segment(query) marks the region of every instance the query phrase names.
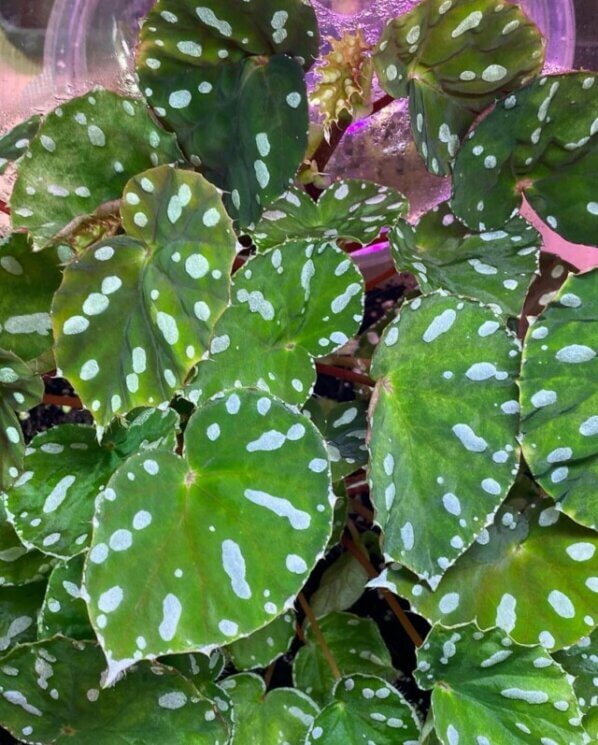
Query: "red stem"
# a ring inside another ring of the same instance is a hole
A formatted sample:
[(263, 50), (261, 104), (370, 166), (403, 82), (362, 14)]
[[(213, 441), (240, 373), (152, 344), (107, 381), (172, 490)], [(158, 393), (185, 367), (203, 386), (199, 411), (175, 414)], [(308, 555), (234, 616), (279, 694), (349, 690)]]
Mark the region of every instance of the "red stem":
[(386, 270), (380, 274), (374, 277), (366, 283), (365, 290), (366, 288), (366, 292), (374, 289), (384, 282), (393, 277), (397, 274), (395, 267), (391, 267)]
[(316, 363), (317, 372), (321, 374), (352, 382), (370, 387), (375, 387), (374, 381), (369, 377), (343, 368), (327, 365), (320, 363)]
[(68, 406), (74, 409), (83, 409), (83, 405), (81, 401), (78, 397), (64, 396), (45, 394), (43, 398), (43, 404), (45, 405)]
[(10, 216), (11, 212), (10, 208), (4, 200), (0, 199), (0, 212)]

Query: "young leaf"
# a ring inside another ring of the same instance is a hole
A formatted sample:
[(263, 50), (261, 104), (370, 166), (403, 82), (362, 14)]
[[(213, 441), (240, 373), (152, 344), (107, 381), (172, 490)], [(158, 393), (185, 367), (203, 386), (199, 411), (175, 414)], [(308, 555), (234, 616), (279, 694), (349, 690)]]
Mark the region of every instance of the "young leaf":
[(178, 160), (181, 155), (173, 136), (158, 127), (141, 101), (99, 89), (61, 105), (47, 116), (29, 149), (31, 156), (22, 160), (18, 167), (18, 176), (11, 198), (13, 226), (27, 228), (32, 234), (36, 247), (42, 247), (74, 220), (92, 214), (101, 205), (120, 198), (124, 186), (131, 177), (149, 167)]
[(261, 677), (251, 673), (243, 673), (226, 678), (220, 685), (230, 697), (234, 706), (235, 742), (242, 743), (266, 743), (270, 745), (286, 745), (290, 743), (303, 743), (308, 730), (319, 710), (313, 700), (303, 692), (290, 688), (277, 688), (266, 694), (266, 687)]
[(281, 245), (291, 239), (307, 238), (332, 240), (338, 238), (344, 238), (364, 245), (373, 241), (384, 226), (391, 225), (408, 211), (408, 202), (402, 194), (392, 188), (361, 180), (344, 180), (336, 182), (322, 193), (317, 202), (300, 189), (293, 187), (269, 206), (252, 233), (253, 242), (262, 250)]
[(595, 528), (598, 509), (598, 393), (596, 386), (598, 366), (598, 269), (583, 275), (569, 277), (539, 320), (529, 329), (525, 342), (521, 379), (522, 441), (523, 452), (532, 472), (541, 485), (558, 503), (558, 507), (579, 523)]
[(0, 176), (5, 173), (10, 163), (17, 161), (25, 154), (29, 145), (30, 141), (38, 131), (41, 121), (40, 115), (35, 115), (15, 126), (0, 138)]
[[(431, 592), (404, 570), (389, 570), (386, 586), (409, 600), (414, 611), (431, 621), (452, 625), (475, 620), (482, 629), (497, 626), (508, 632), (515, 641), (522, 644), (542, 644), (548, 648), (561, 648), (573, 643), (589, 632), (595, 622), (593, 614), (596, 604), (598, 561), (596, 534), (555, 511), (552, 501), (538, 497), (532, 503), (515, 496), (497, 514), (494, 524), (482, 532), (475, 543), (445, 574), (435, 592)], [(523, 496), (529, 498), (530, 484), (523, 487)]]
[(487, 306), (440, 292), (402, 305), (401, 315), (386, 328), (373, 360), (371, 374), (377, 382), (371, 423), (371, 485), (379, 522), (384, 532), (385, 555), (410, 568), (434, 588), (447, 568), (462, 554), (493, 516), (508, 492), (518, 468), (517, 428), (518, 392), (515, 381), (519, 364), (518, 341), (503, 328), (498, 317)]
[(0, 491), (6, 490), (14, 481), (18, 475), (22, 465), (25, 448), (21, 426), (14, 412), (25, 412), (39, 404), (43, 396), (44, 386), (41, 377), (33, 374), (28, 366), (14, 353), (0, 349)]
[(57, 634), (61, 634), (72, 639), (95, 640), (95, 635), (90, 623), (86, 605), (81, 594), (82, 577), (84, 557), (79, 555), (67, 561), (57, 564), (50, 575), (44, 599), (37, 622), (38, 634), (38, 639), (48, 639)]
[[(498, 230), (520, 206), (523, 195), (542, 219), (562, 236), (575, 243), (597, 245), (598, 209), (596, 194), (598, 186), (595, 175), (597, 136), (598, 100), (594, 88), (598, 75), (594, 73), (581, 72), (545, 77), (502, 101), (476, 128), (461, 150), (455, 164), (452, 206), (454, 213), (468, 226), (477, 230)], [(470, 188), (474, 171), (476, 187)]]
[[(213, 400), (192, 415), (185, 430), (185, 458), (163, 451), (135, 455), (123, 464), (107, 485), (111, 498), (102, 500), (96, 518), (92, 547), (86, 563), (85, 582), (91, 619), (107, 655), (110, 681), (139, 658), (196, 650), (233, 641), (260, 628), (290, 606), (326, 544), (331, 529), (330, 480), (326, 451), (321, 436), (308, 420), (267, 395), (238, 389)], [(263, 561), (263, 537), (268, 535), (268, 562)], [(240, 470), (238, 456), (243, 453), (243, 465)]]
[[(383, 640), (377, 625), (372, 619), (359, 617), (349, 613), (336, 612), (322, 618), (318, 623), (332, 655), (340, 671), (344, 675), (359, 673), (378, 676), (387, 680), (392, 680), (396, 677), (389, 651)], [(293, 667), (293, 677), (294, 685), (308, 694), (320, 705), (325, 706), (333, 699), (334, 676), (317, 641), (312, 628), (308, 626), (305, 632), (305, 644), (296, 655)]]
[(344, 552), (323, 573), (318, 588), (310, 598), (310, 604), (316, 618), (325, 616), (336, 611), (344, 611), (352, 606), (360, 598), (364, 591), (368, 580), (368, 574), (359, 561), (350, 552)]
[(189, 0), (158, 0), (142, 27), (137, 67), (142, 89), (156, 113), (178, 137), (185, 153), (194, 165), (200, 166), (208, 179), (230, 194), (228, 207), (244, 226), (259, 218), (262, 207), (280, 194), (293, 178), (306, 150), (308, 122), (306, 89), (301, 64), (309, 67), (318, 49), (318, 34), (315, 14), (310, 4), (296, 0), (263, 0), (257, 4), (234, 0), (224, 4), (218, 0), (205, 0), (201, 8)]
[(502, 630), (494, 629), (482, 633), (474, 623), (450, 628), (435, 625), (418, 655), (418, 665), (415, 674), (419, 687), (432, 690), (432, 707), (437, 734), (443, 745), (466, 743), (508, 745), (514, 742), (531, 743), (544, 741), (543, 745), (565, 742), (571, 745), (581, 745), (584, 741), (579, 707), (570, 683), (563, 671), (542, 647), (518, 646)]
[[(125, 188), (122, 210), (123, 225), (129, 235), (94, 245), (66, 268), (62, 285), (54, 298), (53, 311), (57, 361), (99, 423), (107, 424), (114, 414), (144, 405), (158, 405), (171, 399), (205, 351), (214, 325), (228, 303), (231, 267), (235, 253), (235, 235), (217, 190), (200, 175), (163, 166), (138, 175)], [(117, 340), (113, 338), (114, 329), (120, 329)]]
[(349, 743), (370, 742), (379, 745), (418, 745), (420, 727), (413, 709), (398, 690), (381, 678), (370, 675), (358, 674), (342, 678), (336, 682), (333, 691), (333, 699), (316, 717), (307, 736), (306, 745), (314, 745), (319, 742), (328, 745), (345, 745)]
[(295, 625), (296, 621), (294, 613), (290, 611), (283, 614), (257, 631), (228, 645), (226, 649), (237, 670), (249, 670), (261, 667), (267, 667), (273, 660), (286, 653), (295, 635)]
[(29, 550), (21, 543), (12, 524), (7, 519), (3, 500), (0, 504), (0, 585), (4, 587), (24, 585), (40, 581), (50, 572), (55, 562), (44, 554), (35, 550)]
[(367, 407), (364, 401), (358, 399), (350, 402), (339, 403), (328, 399), (312, 397), (308, 401), (303, 409), (322, 433), (325, 439), (332, 468), (332, 480), (336, 482), (367, 464), (368, 457), (365, 443), (367, 428), (367, 421), (366, 417)]
[(24, 233), (13, 233), (4, 240), (0, 239), (0, 282), (2, 286), (2, 293), (0, 297), (0, 344), (27, 361), (37, 357), (50, 349), (52, 345), (52, 327), (50, 317), (50, 309), (52, 298), (61, 281), (61, 255), (55, 247), (39, 253), (33, 253), (31, 239)]
[(524, 301), (531, 281), (538, 270), (538, 261), (542, 240), (540, 234), (521, 217), (515, 217), (496, 232), (472, 233), (455, 220), (446, 202), (423, 216), (415, 229), (402, 220), (388, 233), (392, 254), (398, 271), (410, 271), (417, 277), (422, 293), (441, 289), (479, 300), (492, 306), (497, 312), (516, 317), (521, 315)]
[(0, 587), (0, 653), (4, 655), (7, 650), (17, 644), (22, 644), (36, 639), (36, 619), (44, 597), (45, 583), (37, 583), (19, 587)]
[(75, 741), (81, 745), (112, 745), (118, 740), (135, 743), (163, 742), (175, 745), (224, 745), (228, 740), (227, 729), (211, 702), (199, 694), (195, 687), (179, 673), (162, 665), (142, 663), (136, 667), (115, 687), (104, 689), (102, 677), (105, 661), (97, 644), (56, 637), (50, 640), (19, 646), (4, 658), (0, 671), (0, 685), (4, 694), (0, 698), (0, 723), (15, 736), (28, 742), (63, 745)]
[(581, 709), (584, 715), (582, 724), (591, 738), (598, 739), (598, 629), (594, 631), (589, 637), (585, 637), (575, 645), (553, 655), (554, 659), (571, 675), (575, 678), (573, 685)]
[(333, 244), (306, 241), (288, 242), (281, 247), (253, 257), (234, 277), (232, 293), (233, 305), (227, 309), (216, 326), (211, 342), (209, 359), (199, 364), (197, 375), (186, 390), (186, 396), (195, 403), (206, 400), (223, 388), (237, 386), (255, 387), (269, 392), (292, 404), (302, 405), (311, 394), (316, 378), (313, 358), (331, 353), (346, 343), (357, 331), (363, 315), (364, 283), (358, 268), (344, 252)]
[(530, 81), (541, 71), (544, 60), (544, 40), (539, 30), (516, 4), (482, 0), (423, 0), (412, 11), (388, 22), (374, 56), (375, 68), (384, 91), (396, 98), (409, 97), (412, 132), (418, 148), (429, 170), (438, 175), (447, 174), (461, 142), (476, 117), (496, 99)]

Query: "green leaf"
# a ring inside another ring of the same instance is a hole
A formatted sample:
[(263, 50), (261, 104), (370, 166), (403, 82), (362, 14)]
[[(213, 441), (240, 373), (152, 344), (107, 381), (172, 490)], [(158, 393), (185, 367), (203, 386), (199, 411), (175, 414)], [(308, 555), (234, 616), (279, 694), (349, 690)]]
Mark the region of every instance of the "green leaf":
[(318, 588), (310, 598), (310, 605), (317, 618), (327, 615), (336, 611), (343, 611), (351, 607), (362, 595), (368, 580), (368, 574), (359, 561), (350, 552), (345, 552), (338, 557), (322, 574)]
[(332, 467), (332, 478), (334, 483), (366, 465), (368, 459), (366, 443), (367, 421), (366, 417), (367, 407), (365, 402), (358, 399), (353, 401), (341, 403), (328, 399), (313, 397), (308, 400), (303, 410), (313, 421), (325, 438)]
[[(595, 123), (598, 116), (598, 98), (593, 89), (598, 77), (596, 73), (579, 72), (564, 75), (545, 77), (501, 102), (476, 128), (461, 150), (455, 164), (452, 207), (455, 214), (468, 226), (477, 230), (500, 229), (522, 202), (523, 196), (543, 220), (568, 241), (597, 245), (598, 210), (597, 193), (598, 129)], [(472, 188), (472, 173), (475, 173), (475, 188)]]
[(10, 586), (18, 586), (40, 581), (51, 571), (54, 561), (44, 554), (35, 550), (29, 550), (21, 543), (12, 524), (7, 519), (3, 499), (0, 503), (0, 585), (5, 587)]
[(521, 424), (523, 453), (533, 474), (542, 486), (558, 503), (558, 507), (579, 523), (595, 528), (598, 509), (598, 390), (596, 386), (598, 369), (598, 269), (580, 276), (570, 276), (540, 319), (530, 328), (525, 341), (521, 379)]
[[(206, 350), (211, 332), (229, 300), (230, 272), (235, 253), (235, 236), (218, 191), (200, 175), (163, 166), (138, 175), (125, 188), (122, 210), (123, 225), (128, 234), (94, 245), (66, 268), (62, 285), (53, 302), (53, 316), (58, 364), (100, 424), (106, 424), (114, 414), (144, 405), (157, 405), (169, 401)], [(119, 328), (118, 340), (114, 338), (114, 328)]]
[(512, 484), (518, 469), (517, 427), (518, 393), (515, 381), (519, 365), (518, 341), (501, 326), (500, 319), (487, 306), (440, 292), (403, 304), (400, 316), (387, 327), (374, 356), (371, 373), (377, 384), (371, 422), (371, 486), (379, 523), (384, 532), (384, 554), (413, 570), (434, 588), (447, 568), (461, 555), (492, 519)]
[(398, 17), (387, 24), (374, 55), (374, 65), (383, 89), (395, 98), (409, 97), (410, 114), (414, 139), (428, 169), (439, 176), (447, 174), (461, 142), (475, 118), (495, 100), (529, 82), (541, 71), (544, 60), (544, 40), (539, 30), (517, 5), (510, 3), (497, 4), (494, 0), (423, 0), (411, 11)]
[(38, 130), (41, 122), (41, 116), (35, 115), (15, 126), (0, 138), (0, 175), (4, 174), (8, 168), (9, 163), (17, 161), (26, 153), (30, 140), (34, 137)]
[[(92, 545), (86, 565), (85, 581), (90, 616), (108, 657), (110, 681), (137, 658), (197, 650), (229, 642), (253, 632), (290, 607), (327, 541), (331, 529), (330, 480), (326, 451), (321, 437), (309, 420), (265, 394), (240, 390), (220, 396), (192, 414), (185, 432), (185, 458), (163, 451), (134, 455), (111, 478), (108, 487), (111, 498), (100, 503)], [(268, 561), (264, 563), (263, 538), (268, 535)], [(238, 456), (244, 454), (241, 469)]]
[(36, 620), (44, 597), (45, 583), (38, 583), (19, 587), (0, 587), (0, 652), (3, 656), (9, 648), (17, 644), (21, 644), (35, 640), (36, 636)]
[(208, 654), (200, 653), (192, 653), (176, 655), (168, 655), (161, 658), (161, 663), (177, 669), (197, 687), (204, 695), (218, 703), (215, 698), (206, 692), (223, 671), (226, 661), (222, 650), (219, 647)]
[[(378, 676), (390, 681), (396, 677), (389, 652), (376, 624), (372, 619), (359, 617), (353, 614), (342, 612), (335, 612), (320, 619), (319, 626), (340, 671), (343, 675), (358, 673)], [(293, 667), (293, 677), (294, 685), (308, 694), (320, 705), (324, 706), (333, 699), (334, 676), (310, 626), (305, 631), (305, 644), (296, 655)]]
[(309, 238), (333, 239), (342, 238), (363, 244), (371, 243), (378, 235), (383, 227), (391, 225), (400, 217), (407, 213), (409, 206), (405, 197), (394, 189), (367, 181), (346, 179), (336, 182), (324, 191), (316, 202), (303, 190), (293, 187), (271, 204), (252, 233), (253, 242), (262, 250), (281, 245), (290, 239)]
[(332, 243), (316, 243), (305, 240), (289, 243), (254, 257), (234, 276), (232, 293), (233, 303), (225, 312), (216, 326), (211, 342), (209, 359), (199, 364), (197, 375), (186, 390), (186, 396), (194, 403), (205, 400), (224, 388), (236, 386), (254, 387), (267, 391), (291, 404), (302, 405), (310, 395), (316, 380), (314, 358), (329, 354), (346, 344), (357, 331), (363, 316), (364, 286), (362, 275), (349, 257)]
[(50, 640), (19, 646), (3, 659), (0, 669), (0, 685), (4, 694), (0, 698), (0, 724), (19, 739), (25, 737), (27, 742), (63, 745), (76, 741), (78, 745), (113, 745), (117, 743), (171, 743), (175, 745), (224, 745), (228, 740), (227, 730), (210, 700), (199, 695), (195, 687), (178, 672), (157, 664), (140, 663), (115, 687), (104, 689), (102, 675), (105, 661), (97, 644), (56, 637)]
[(237, 670), (249, 670), (261, 667), (266, 667), (278, 657), (286, 653), (295, 635), (295, 625), (296, 621), (294, 613), (289, 611), (255, 632), (230, 644), (226, 649)]
[(539, 254), (542, 241), (540, 234), (521, 217), (515, 217), (495, 232), (472, 233), (455, 220), (446, 202), (423, 217), (415, 229), (402, 220), (390, 231), (389, 238), (394, 262), (399, 271), (410, 271), (417, 277), (422, 293), (441, 289), (479, 300), (492, 306), (497, 312), (512, 316), (520, 316), (529, 286), (538, 269)]
[(497, 629), (481, 632), (475, 624), (448, 628), (435, 626), (418, 652), (418, 664), (415, 676), (419, 686), (424, 689), (432, 689), (432, 707), (437, 734), (443, 745), (463, 743), (510, 745), (514, 742), (528, 743), (544, 741), (543, 745), (562, 743), (581, 745), (584, 741), (580, 725), (581, 715), (571, 684), (562, 670), (542, 647), (529, 647), (516, 645), (504, 631)]
[(482, 532), (475, 543), (445, 574), (435, 592), (431, 592), (404, 570), (388, 571), (386, 587), (409, 600), (414, 611), (431, 621), (451, 625), (475, 620), (482, 629), (497, 626), (508, 632), (515, 641), (522, 644), (542, 644), (548, 648), (561, 648), (573, 643), (589, 632), (595, 622), (593, 615), (596, 605), (598, 562), (596, 534), (578, 525), (554, 509), (553, 502), (539, 497), (532, 501), (531, 484), (523, 482), (520, 496), (515, 493), (497, 514), (494, 524)]
[(11, 198), (13, 226), (27, 228), (32, 234), (36, 247), (43, 246), (73, 221), (93, 213), (99, 206), (120, 198), (124, 186), (131, 177), (150, 167), (178, 160), (180, 156), (174, 137), (155, 124), (143, 102), (108, 91), (98, 89), (85, 96), (66, 102), (47, 116), (29, 149), (30, 156), (19, 162), (18, 175)]
[(25, 362), (12, 352), (0, 349), (0, 491), (6, 490), (16, 479), (22, 466), (25, 448), (22, 430), (15, 412), (25, 412), (39, 404), (43, 396), (44, 386), (41, 377), (34, 375)]
[(571, 675), (575, 678), (573, 685), (581, 709), (584, 715), (583, 725), (591, 738), (598, 739), (598, 629), (594, 631), (589, 637), (585, 637), (575, 645), (553, 655), (554, 659)]
[(306, 745), (321, 743), (325, 745), (345, 745), (349, 743), (366, 742), (378, 745), (418, 745), (420, 727), (413, 709), (398, 690), (381, 678), (370, 675), (359, 674), (342, 678), (336, 683), (333, 692), (333, 699), (316, 717), (306, 739)]
[(296, 0), (263, 0), (251, 3), (233, 0), (224, 5), (218, 0), (205, 0), (201, 8), (189, 0), (159, 0), (150, 12), (142, 28), (137, 64), (141, 87), (157, 115), (177, 134), (183, 150), (193, 164), (200, 167), (208, 179), (230, 194), (227, 205), (244, 226), (258, 218), (263, 206), (279, 195), (293, 178), (306, 150), (308, 125), (307, 98), (302, 64), (309, 67), (318, 50), (318, 34), (315, 14), (310, 4)]
[(268, 743), (268, 745), (285, 745), (289, 743), (303, 743), (308, 730), (319, 710), (313, 700), (303, 692), (290, 688), (277, 688), (266, 694), (266, 687), (262, 678), (253, 673), (243, 673), (226, 678), (220, 685), (233, 701), (235, 729), (234, 741), (240, 743)]
[(39, 639), (47, 639), (57, 634), (62, 634), (72, 639), (95, 640), (95, 635), (90, 623), (86, 605), (81, 594), (82, 577), (84, 557), (80, 555), (67, 561), (57, 564), (50, 575), (43, 603), (37, 623)]

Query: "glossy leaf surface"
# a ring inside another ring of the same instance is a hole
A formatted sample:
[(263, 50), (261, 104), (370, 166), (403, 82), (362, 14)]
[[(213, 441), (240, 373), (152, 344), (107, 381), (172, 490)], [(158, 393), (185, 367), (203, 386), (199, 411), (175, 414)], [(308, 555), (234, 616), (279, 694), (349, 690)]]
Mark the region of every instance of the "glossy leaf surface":
[(61, 634), (72, 639), (95, 640), (95, 635), (91, 626), (87, 612), (87, 607), (81, 595), (82, 576), (84, 557), (79, 555), (67, 561), (57, 564), (50, 575), (44, 599), (37, 622), (39, 639), (47, 639), (57, 634)]
[(17, 161), (26, 153), (30, 140), (34, 137), (38, 130), (41, 122), (41, 116), (35, 115), (15, 126), (0, 138), (0, 176), (5, 173), (10, 163)]
[(228, 654), (237, 670), (249, 670), (260, 667), (267, 667), (273, 660), (286, 653), (295, 635), (295, 625), (296, 621), (294, 612), (290, 611), (283, 614), (260, 629), (245, 637), (234, 642), (227, 647)]

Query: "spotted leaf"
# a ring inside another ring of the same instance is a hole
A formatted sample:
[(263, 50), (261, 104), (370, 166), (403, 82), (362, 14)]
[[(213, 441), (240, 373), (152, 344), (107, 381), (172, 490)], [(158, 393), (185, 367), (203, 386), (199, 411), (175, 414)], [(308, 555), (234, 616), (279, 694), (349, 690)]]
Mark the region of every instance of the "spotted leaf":
[(450, 628), (435, 625), (419, 653), (415, 678), (422, 689), (432, 689), (432, 706), (436, 730), (442, 745), (465, 743), (508, 745), (514, 742), (528, 743), (544, 741), (542, 745), (565, 742), (571, 745), (581, 745), (585, 740), (580, 726), (581, 714), (572, 686), (561, 667), (556, 664), (542, 647), (519, 646), (501, 629), (493, 629), (482, 633), (474, 623)]
[[(375, 622), (368, 618), (361, 618), (353, 614), (341, 612), (334, 612), (320, 619), (319, 624), (323, 635), (342, 675), (358, 673), (377, 676), (392, 681), (396, 676), (388, 649)], [(334, 677), (314, 634), (312, 628), (308, 626), (305, 632), (305, 644), (296, 655), (293, 667), (293, 677), (294, 685), (308, 694), (320, 705), (325, 706), (333, 699)]]
[(306, 745), (321, 743), (328, 745), (344, 745), (350, 742), (374, 742), (378, 745), (418, 745), (420, 727), (413, 709), (398, 690), (381, 678), (370, 675), (358, 674), (342, 678), (336, 682), (333, 691), (333, 699), (316, 717), (307, 736)]
[(57, 634), (61, 634), (72, 639), (95, 640), (95, 636), (88, 617), (86, 605), (81, 595), (81, 587), (84, 556), (78, 555), (69, 560), (57, 564), (50, 575), (43, 602), (37, 622), (38, 639), (48, 639)]
[(277, 688), (266, 694), (266, 687), (261, 677), (251, 673), (243, 673), (226, 678), (220, 685), (230, 697), (234, 707), (235, 741), (241, 743), (268, 743), (268, 745), (285, 745), (289, 743), (303, 743), (308, 730), (319, 710), (313, 700), (304, 693), (292, 688)]
[(8, 168), (9, 164), (19, 160), (25, 153), (29, 145), (30, 141), (35, 135), (40, 127), (41, 119), (40, 115), (35, 115), (30, 118), (20, 123), (3, 135), (0, 139), (0, 175), (4, 174)]
[[(163, 451), (135, 455), (125, 463), (108, 483), (114, 500), (102, 500), (97, 514), (92, 547), (86, 564), (85, 585), (91, 619), (108, 657), (110, 681), (137, 658), (192, 651), (232, 641), (259, 629), (290, 606), (327, 542), (331, 527), (330, 480), (326, 451), (321, 437), (309, 420), (267, 395), (237, 389), (213, 400), (192, 415), (185, 430), (185, 458)], [(263, 561), (263, 536), (268, 535), (268, 563)], [(239, 470), (239, 452), (243, 454), (243, 467)], [(152, 578), (140, 583), (140, 577)]]
[[(414, 611), (431, 621), (451, 625), (475, 620), (483, 629), (497, 626), (508, 632), (520, 644), (541, 644), (550, 649), (573, 644), (592, 629), (598, 589), (598, 541), (595, 533), (578, 525), (555, 510), (552, 501), (538, 497), (532, 502), (522, 497), (511, 497), (497, 514), (494, 524), (481, 533), (474, 544), (445, 574), (435, 592), (431, 592), (406, 570), (388, 570), (386, 586), (409, 600)], [(531, 486), (523, 486), (524, 494)]]
[(142, 28), (137, 67), (142, 89), (156, 113), (178, 136), (185, 154), (211, 181), (231, 195), (226, 204), (243, 226), (259, 218), (262, 207), (280, 194), (293, 178), (307, 147), (307, 98), (302, 65), (309, 67), (318, 49), (318, 35), (315, 14), (310, 4), (294, 0), (262, 0), (251, 3), (235, 0), (224, 4), (218, 0), (204, 0), (202, 7), (188, 0), (157, 0)]
[(583, 726), (591, 738), (598, 739), (598, 629), (589, 636), (584, 638), (574, 645), (553, 655), (555, 659), (566, 671), (575, 678), (573, 685), (581, 709), (584, 715)]
[(0, 673), (0, 685), (4, 694), (0, 698), (0, 724), (21, 740), (48, 745), (55, 743), (65, 745), (75, 740), (82, 745), (111, 745), (120, 739), (129, 742), (167, 742), (176, 745), (224, 745), (228, 740), (227, 729), (211, 702), (199, 694), (194, 686), (175, 670), (156, 664), (141, 663), (114, 687), (103, 689), (102, 673), (105, 661), (97, 644), (56, 637), (46, 641), (19, 646), (4, 658)]
[(142, 101), (99, 89), (61, 105), (47, 116), (29, 148), (30, 158), (24, 158), (18, 165), (18, 176), (11, 198), (13, 226), (28, 228), (37, 247), (46, 244), (68, 225), (95, 212), (98, 207), (121, 197), (122, 189), (132, 176), (152, 166), (179, 160), (180, 153), (173, 137), (156, 125)]
[(529, 330), (525, 342), (521, 379), (522, 445), (525, 457), (534, 475), (542, 486), (558, 503), (558, 507), (579, 523), (595, 528), (598, 511), (598, 392), (596, 385), (598, 374), (598, 269), (589, 273), (568, 278), (544, 313)]
[(227, 652), (237, 670), (249, 670), (260, 667), (267, 667), (273, 660), (286, 653), (295, 635), (295, 614), (290, 611), (283, 614), (257, 631), (228, 645)]
[[(552, 228), (569, 241), (597, 245), (598, 214), (596, 164), (598, 160), (598, 100), (594, 88), (598, 74), (580, 72), (565, 75), (545, 77), (502, 101), (476, 128), (461, 150), (455, 164), (452, 206), (455, 215), (471, 228), (478, 230), (499, 230), (521, 204), (523, 195), (541, 218)], [(474, 171), (476, 188), (471, 189), (471, 178)]]
[(24, 585), (40, 581), (50, 572), (56, 561), (36, 550), (27, 549), (20, 541), (12, 524), (7, 518), (3, 500), (0, 504), (0, 583), (3, 587)]
[(363, 244), (371, 243), (378, 235), (383, 227), (391, 225), (400, 217), (405, 215), (409, 207), (406, 198), (396, 190), (367, 181), (347, 179), (336, 182), (322, 193), (316, 202), (302, 190), (292, 187), (268, 207), (252, 234), (253, 242), (262, 250), (280, 245), (291, 239), (306, 238), (318, 238), (330, 240), (342, 238)]
[(373, 359), (371, 374), (377, 382), (372, 419), (370, 482), (378, 521), (384, 532), (384, 554), (410, 568), (434, 588), (444, 572), (471, 543), (493, 516), (508, 492), (518, 468), (517, 428), (518, 392), (515, 381), (519, 363), (518, 342), (501, 325), (496, 315), (486, 306), (439, 292), (403, 305), (400, 316), (387, 327)]
[(0, 587), (0, 652), (3, 656), (8, 649), (16, 645), (36, 640), (36, 620), (44, 597), (45, 583), (41, 582), (20, 587)]
[(315, 243), (306, 240), (292, 242), (254, 257), (234, 276), (232, 295), (233, 303), (225, 312), (216, 326), (211, 342), (209, 359), (199, 364), (197, 375), (186, 390), (186, 396), (195, 403), (208, 398), (224, 388), (242, 385), (268, 391), (292, 404), (303, 404), (311, 394), (316, 378), (314, 358), (329, 354), (345, 344), (357, 332), (363, 315), (364, 289), (363, 279), (357, 267), (344, 252), (331, 243)]
[(429, 170), (438, 175), (447, 174), (461, 142), (477, 115), (496, 99), (532, 80), (542, 69), (544, 58), (544, 40), (539, 30), (516, 5), (508, 2), (498, 4), (493, 0), (423, 0), (413, 10), (387, 23), (374, 56), (375, 68), (384, 91), (396, 98), (409, 97), (413, 137)]
[[(62, 285), (54, 298), (53, 311), (57, 361), (99, 423), (104, 425), (117, 413), (149, 404), (158, 405), (171, 399), (205, 351), (214, 326), (228, 302), (231, 267), (235, 253), (235, 236), (217, 190), (200, 175), (163, 166), (136, 176), (125, 188), (122, 211), (123, 225), (129, 234), (92, 246), (66, 268)], [(112, 332), (116, 327), (122, 331), (115, 340)]]
[(18, 475), (22, 465), (25, 447), (22, 430), (15, 412), (26, 412), (41, 402), (44, 389), (42, 379), (33, 373), (26, 363), (13, 353), (0, 349), (0, 490), (5, 490), (12, 484)]
[[(226, 661), (222, 649), (218, 648), (208, 654), (200, 653), (192, 653), (176, 655), (168, 655), (161, 658), (160, 662), (164, 664), (177, 669), (197, 687), (199, 691), (205, 693), (221, 674), (225, 666)], [(212, 695), (207, 696), (218, 703)]]
[(529, 286), (538, 269), (539, 254), (542, 241), (539, 233), (521, 217), (515, 217), (496, 232), (471, 233), (456, 220), (445, 202), (440, 207), (426, 214), (415, 228), (401, 220), (391, 231), (389, 237), (394, 262), (399, 271), (410, 271), (417, 277), (421, 290), (425, 292), (441, 289), (479, 300), (492, 306), (497, 312), (512, 316), (520, 316)]

